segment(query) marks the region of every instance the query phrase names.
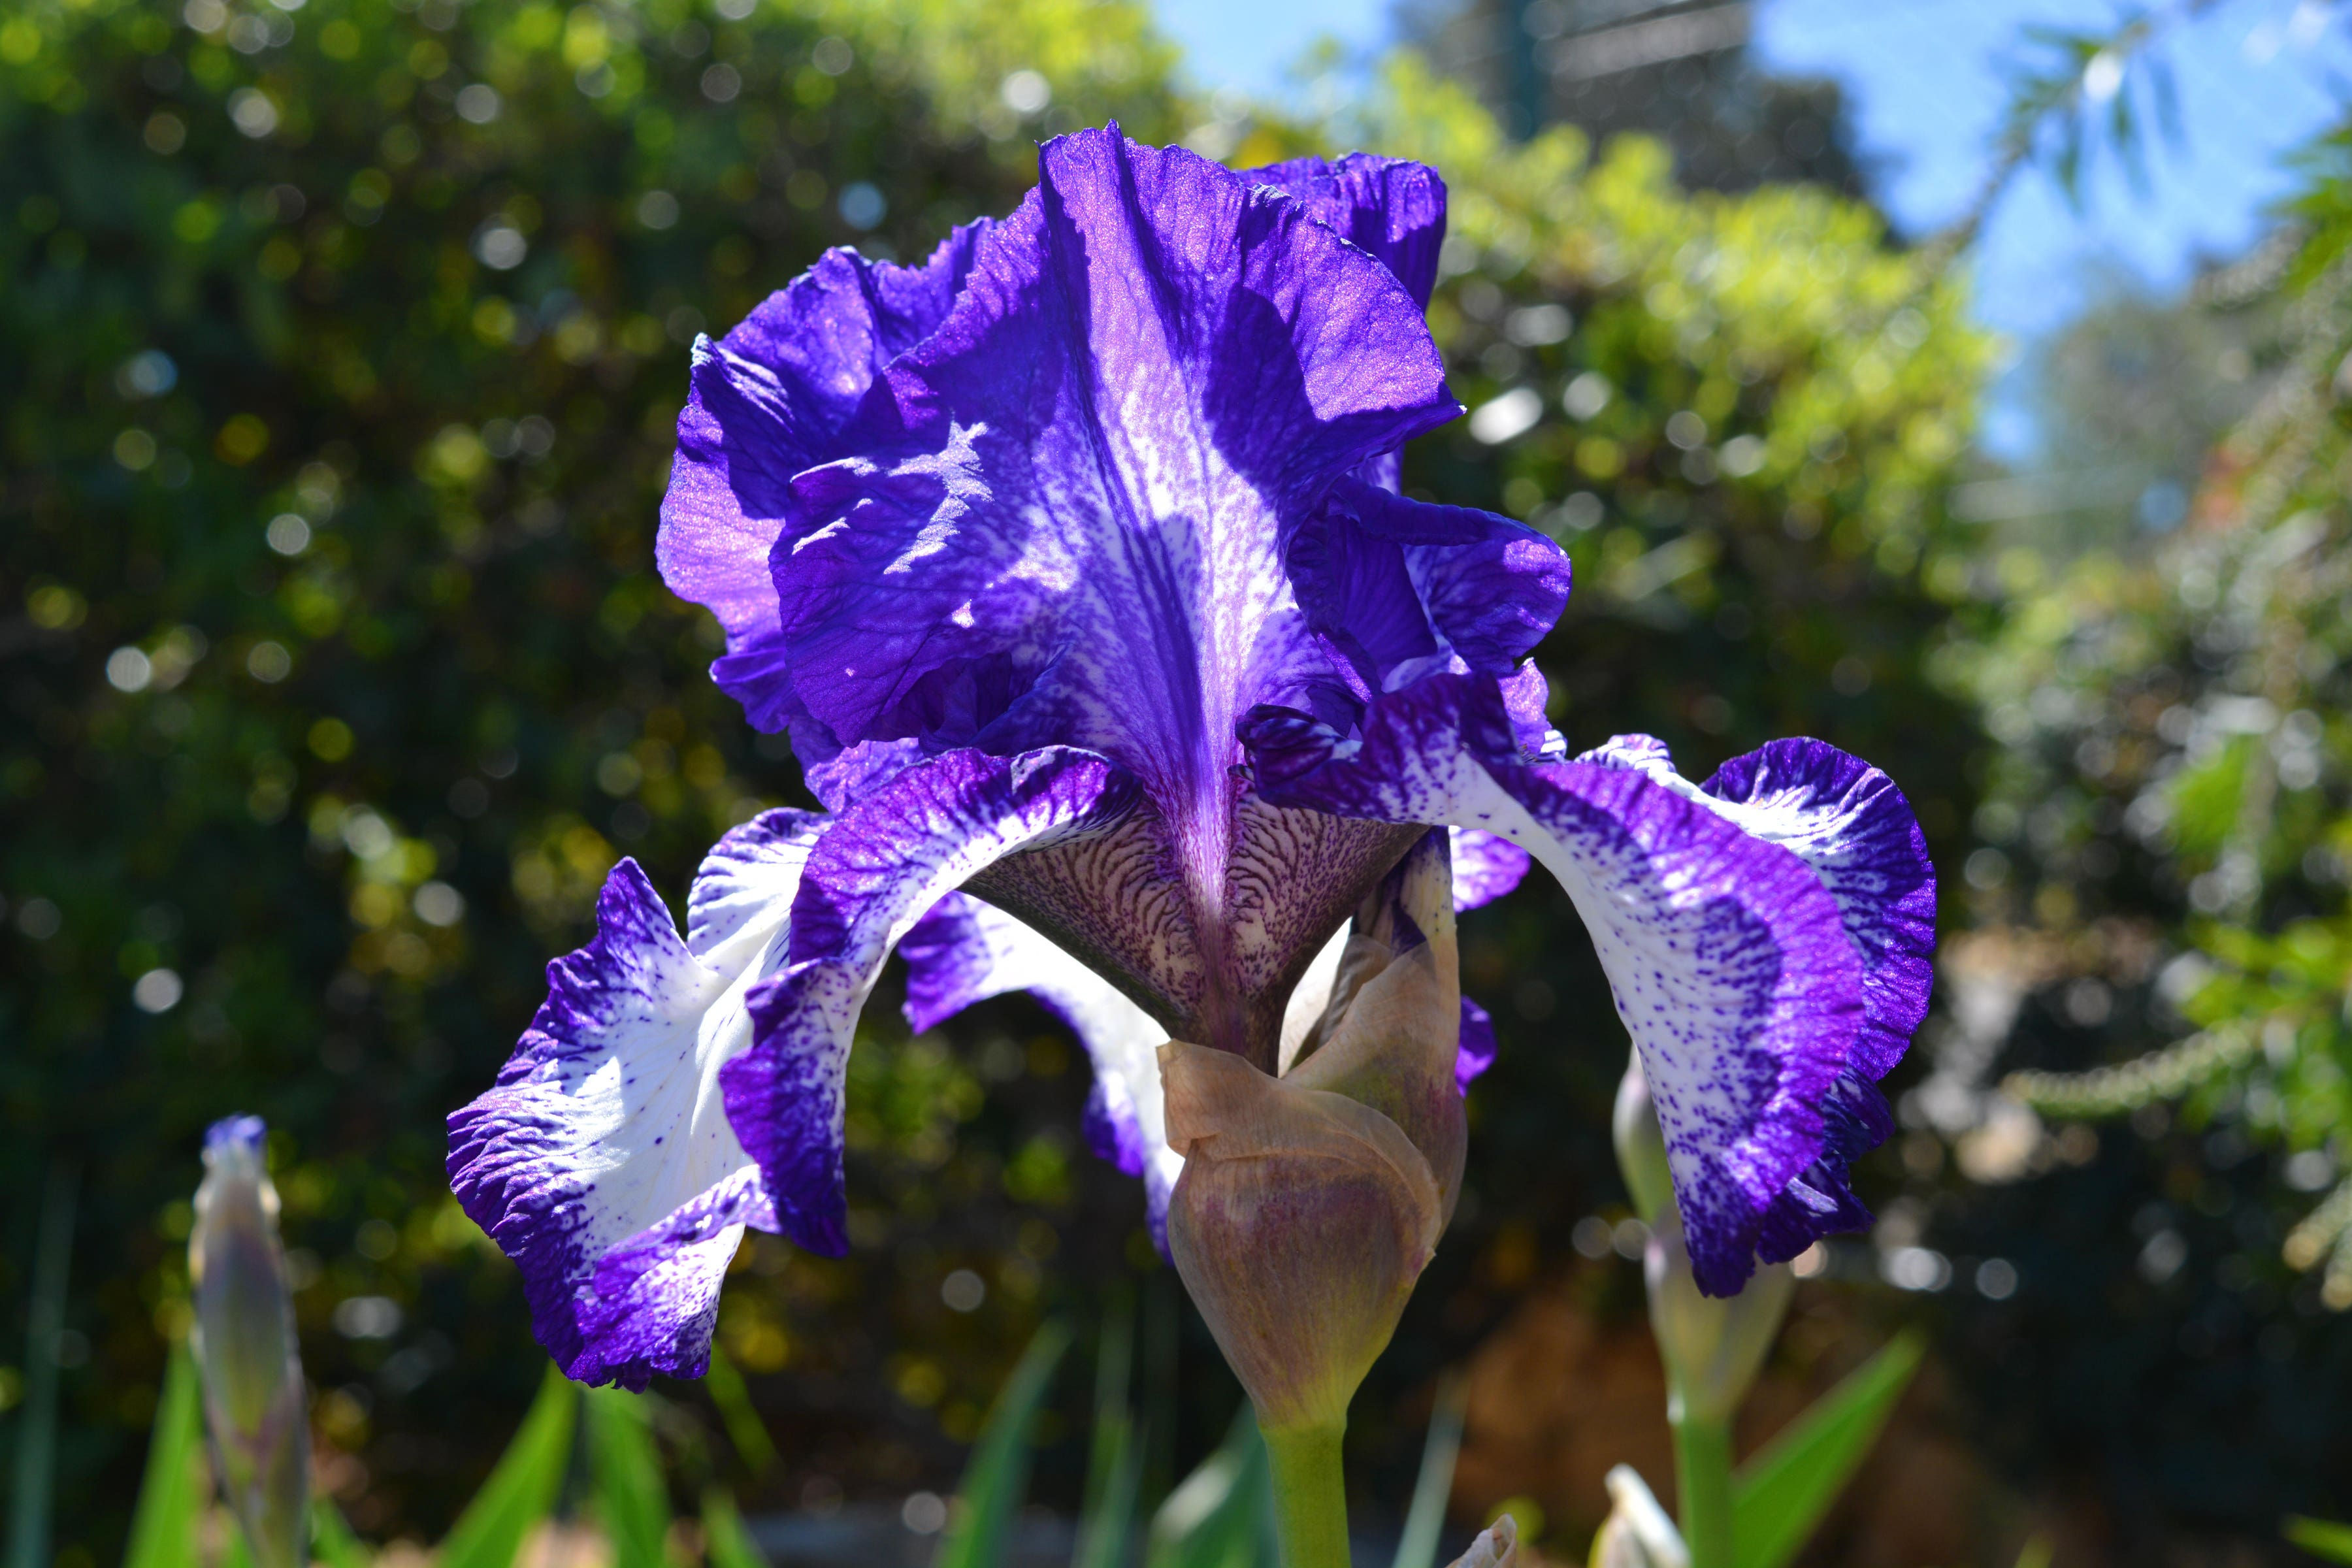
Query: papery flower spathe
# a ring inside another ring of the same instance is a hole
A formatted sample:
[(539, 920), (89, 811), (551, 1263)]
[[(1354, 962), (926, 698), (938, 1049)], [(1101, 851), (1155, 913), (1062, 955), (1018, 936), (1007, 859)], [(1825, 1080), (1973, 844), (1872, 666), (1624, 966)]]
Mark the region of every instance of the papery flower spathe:
[[(1645, 752), (1567, 763), (1528, 655), (1566, 604), (1568, 562), (1552, 542), (1504, 517), (1405, 499), (1393, 490), (1397, 447), (1459, 413), (1423, 319), (1444, 226), (1444, 185), (1425, 167), (1360, 155), (1238, 174), (1110, 128), (1046, 143), (1037, 188), (1011, 217), (961, 228), (919, 268), (833, 253), (697, 358), (657, 554), (671, 586), (713, 609), (729, 637), (714, 674), (761, 727), (787, 732), (825, 813), (771, 812), (727, 836), (696, 876), (683, 936), (640, 869), (625, 860), (604, 889), (595, 942), (551, 967), (551, 996), (495, 1088), (452, 1117), (451, 1177), (467, 1210), (522, 1267), (541, 1339), (575, 1377), (628, 1382), (702, 1369), (724, 1266), (748, 1225), (828, 1253), (845, 1248), (842, 1074), (860, 1008), (894, 948), (908, 958), (907, 1013), (919, 1028), (1004, 990), (1032, 989), (1081, 1034), (1097, 1072), (1088, 1130), (1097, 1149), (1143, 1177), (1156, 1226), (1180, 1173), (1157, 1050), (1169, 1040), (1230, 1055), (1273, 1080), (1344, 985), (1345, 923), (1432, 828), (1449, 828), (1454, 905), (1497, 897), (1539, 859), (1578, 896), (1660, 1094), (1703, 1283), (1735, 1289), (1758, 1247), (1843, 1214), (1843, 1170), (1822, 1135), (1823, 1097), (1884, 1074), (1924, 1005), (1927, 871), (1901, 798), (1879, 773), (1812, 742), (1741, 760), (1696, 790)], [(1455, 1003), (1453, 1093), (1493, 1054), (1483, 1013)]]

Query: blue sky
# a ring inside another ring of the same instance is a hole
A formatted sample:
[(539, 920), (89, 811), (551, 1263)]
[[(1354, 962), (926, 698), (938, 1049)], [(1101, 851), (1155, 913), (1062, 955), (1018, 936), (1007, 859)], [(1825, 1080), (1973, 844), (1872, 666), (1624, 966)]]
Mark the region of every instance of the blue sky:
[[(2046, 174), (2030, 170), (2012, 184), (1994, 213), (1975, 256), (1979, 315), (2025, 350), (2119, 280), (2162, 294), (2179, 289), (2202, 258), (2235, 256), (2263, 230), (2266, 211), (2289, 183), (2279, 157), (2328, 122), (2338, 100), (2352, 96), (2352, 30), (2317, 0), (2220, 0), (2202, 15), (2168, 31), (2149, 58), (2168, 64), (2177, 86), (2183, 135), (2177, 145), (2153, 132), (2147, 136), (2147, 189), (2137, 189), (2117, 159), (2094, 157), (2077, 209)], [(1761, 0), (1756, 42), (1765, 60), (1790, 72), (1832, 76), (1846, 86), (1864, 153), (1883, 161), (1876, 195), (1901, 226), (1919, 232), (1962, 211), (1980, 177), (2006, 96), (2004, 64), (2016, 60), (2020, 29), (2030, 22), (2088, 30), (2112, 27), (2121, 8), (2110, 0)], [(1391, 41), (1388, 0), (1159, 0), (1163, 26), (1182, 45), (1196, 80), (1278, 96), (1288, 89), (1284, 68), (1325, 34), (1367, 54)], [(1987, 439), (2006, 456), (2026, 457), (2034, 443), (2018, 378), (1996, 396)], [(2145, 68), (2123, 88), (2147, 102)]]

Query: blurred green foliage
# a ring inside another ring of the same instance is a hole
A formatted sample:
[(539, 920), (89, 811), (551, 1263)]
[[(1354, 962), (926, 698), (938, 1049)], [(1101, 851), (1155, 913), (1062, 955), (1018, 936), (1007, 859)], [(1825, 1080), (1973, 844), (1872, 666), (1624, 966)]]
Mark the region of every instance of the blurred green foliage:
[[(2045, 1120), (2009, 1125), (2005, 1178), (2045, 1173), (2021, 1187), (1981, 1189), (1946, 1209), (1943, 1244), (1960, 1250), (2019, 1237), (2027, 1279), (2004, 1348), (1981, 1347), (1988, 1397), (2017, 1412), (2002, 1444), (2015, 1458), (2073, 1444), (2101, 1454), (2122, 1514), (2243, 1526), (2338, 1496), (2352, 1446), (2331, 1387), (2352, 1352), (2352, 1196), (2342, 1131), (2352, 1110), (2351, 812), (2347, 812), (2346, 509), (2352, 276), (2339, 256), (2347, 209), (2340, 132), (2305, 157), (2295, 223), (2172, 310), (2126, 306), (2088, 322), (2058, 358), (2152, 390), (2144, 421), (2106, 400), (2114, 440), (2093, 449), (2150, 485), (2104, 533), (2068, 530), (2061, 552), (2036, 551), (2021, 530), (1986, 554), (2009, 593), (2003, 616), (1932, 656), (1937, 680), (1973, 697), (1995, 742), (1959, 897), (1976, 931), (1948, 960), (2007, 1033), (2005, 1089)], [(2163, 460), (2128, 448), (2200, 408), (2217, 428)], [(2130, 1540), (2151, 1551), (2159, 1536), (2146, 1524)], [(2098, 1353), (2069, 1353), (2104, 1328)]]
[[(624, 849), (677, 886), (713, 836), (796, 786), (787, 752), (751, 735), (703, 675), (716, 631), (651, 573), (650, 539), (693, 334), (730, 323), (831, 243), (914, 255), (976, 213), (1008, 210), (1032, 178), (1031, 138), (1118, 113), (1144, 136), (1177, 129), (1168, 54), (1131, 7), (1039, 4), (617, 5), (318, 0), (300, 7), (193, 3), (13, 5), (0, 25), (0, 321), (6, 559), (0, 565), (0, 1097), (6, 1190), (35, 1193), (52, 1153), (89, 1171), (69, 1323), (60, 1540), (110, 1553), (162, 1365), (163, 1336), (185, 1317), (181, 1249), (199, 1130), (230, 1108), (268, 1116), (325, 1436), (347, 1459), (331, 1477), (364, 1528), (441, 1529), (539, 1373), (511, 1272), (444, 1194), (441, 1115), (486, 1083), (538, 1000), (545, 958), (580, 941), (595, 886)], [(1000, 1038), (972, 1061), (896, 1037), (879, 1007), (879, 1048), (860, 1054), (853, 1118), (862, 1247), (915, 1291), (906, 1324), (860, 1264), (808, 1269), (784, 1292), (731, 1291), (723, 1340), (754, 1375), (830, 1358), (950, 1454), (1027, 1329), (1055, 1236), (1035, 1215), (1066, 1196), (1080, 1080), (1063, 1042)], [(885, 1420), (856, 1408), (809, 1419), (804, 1444), (853, 1430), (866, 1473), (923, 1463)], [(966, 1256), (986, 1267), (996, 1303), (961, 1363), (938, 1280)], [(11, 1203), (0, 1296), (23, 1302), (30, 1214)], [(1009, 1074), (1041, 1088), (978, 1130), (980, 1084)]]

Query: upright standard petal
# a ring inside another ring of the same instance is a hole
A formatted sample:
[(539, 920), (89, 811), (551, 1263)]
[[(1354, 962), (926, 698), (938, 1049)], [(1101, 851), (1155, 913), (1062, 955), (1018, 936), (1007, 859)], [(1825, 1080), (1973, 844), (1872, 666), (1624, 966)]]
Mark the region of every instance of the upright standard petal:
[(1825, 1146), (1822, 1102), (1850, 1058), (1863, 1020), (1862, 964), (1832, 898), (1802, 859), (1632, 769), (1587, 763), (1527, 763), (1496, 683), (1450, 676), (1426, 681), (1373, 707), (1359, 743), (1330, 746), (1318, 763), (1297, 715), (1258, 714), (1249, 732), (1272, 743), (1259, 754), (1259, 785), (1271, 800), (1352, 816), (1479, 828), (1513, 841), (1554, 874), (1582, 915), (1657, 1100), (1696, 1278), (1713, 1294), (1731, 1293), (1750, 1275), (1768, 1210)]
[(836, 1256), (846, 1250), (843, 1153), (845, 1071), (857, 1018), (890, 951), (941, 898), (1013, 850), (1102, 829), (1133, 805), (1132, 779), (1099, 756), (1063, 747), (1006, 758), (967, 751), (944, 753), (901, 772), (831, 819), (809, 856), (792, 905), (787, 965), (749, 993), (753, 1044), (720, 1069), (727, 1117), (759, 1171), (781, 1230), (801, 1246)]
[(1280, 557), (1280, 534), (1361, 460), (1458, 413), (1416, 305), (1391, 273), (1284, 197), (1183, 151), (1131, 144), (1112, 131), (1057, 138), (1042, 151), (1040, 188), (980, 247), (961, 303), (934, 334), (887, 369), (844, 438), (846, 459), (799, 476), (792, 490), (811, 531), (773, 558), (782, 628), (799, 696), (842, 742), (907, 734), (1003, 752), (1058, 742), (1102, 752), (1172, 805), (1218, 792), (1235, 721), (1264, 688), (1325, 661), (1299, 620)]
[[(718, 685), (742, 702), (754, 726), (774, 731), (801, 718), (780, 657), (778, 605), (768, 563), (785, 524), (789, 480), (799, 471), (839, 456), (838, 434), (885, 364), (934, 331), (962, 289), (977, 245), (993, 225), (983, 219), (957, 229), (920, 268), (873, 262), (845, 247), (828, 251), (811, 270), (772, 296), (719, 342), (698, 340), (656, 547), (656, 563), (672, 591), (713, 611), (728, 637), (728, 653), (712, 667)], [(826, 749), (824, 736), (811, 736), (814, 750)]]
[[(1057, 139), (1042, 152), (1040, 189), (980, 247), (960, 302), (936, 332), (887, 367), (841, 438), (847, 456), (794, 479), (790, 509), (808, 531), (779, 542), (772, 566), (794, 696), (831, 742), (973, 749), (998, 755), (1058, 743), (1097, 752), (1135, 774), (1147, 803), (1121, 840), (1137, 900), (1070, 899), (1069, 868), (1027, 854), (977, 890), (1114, 978), (1174, 1033), (1252, 1053), (1270, 1068), (1284, 993), (1307, 960), (1410, 839), (1254, 805), (1234, 776), (1236, 719), (1255, 703), (1281, 700), (1350, 719), (1368, 695), (1426, 669), (1501, 667), (1556, 616), (1566, 580), (1558, 547), (1503, 518), (1400, 500), (1352, 477), (1365, 459), (1457, 413), (1415, 300), (1389, 268), (1315, 219), (1305, 205), (1179, 150), (1142, 148), (1108, 131)], [(1353, 560), (1359, 533), (1385, 565), (1386, 597), (1307, 586), (1309, 546)]]
[(706, 1366), (721, 1279), (746, 1225), (777, 1228), (764, 1184), (724, 1112), (718, 1073), (752, 1043), (747, 994), (785, 962), (787, 915), (823, 817), (787, 810), (769, 812), (729, 834), (704, 862), (691, 897), (686, 938), (635, 861), (623, 859), (599, 898), (597, 936), (588, 946), (549, 965), (550, 994), (493, 1089), (450, 1116), (449, 1178), (463, 1207), (521, 1269), (537, 1338), (571, 1377), (642, 1388), (653, 1373), (698, 1376)]

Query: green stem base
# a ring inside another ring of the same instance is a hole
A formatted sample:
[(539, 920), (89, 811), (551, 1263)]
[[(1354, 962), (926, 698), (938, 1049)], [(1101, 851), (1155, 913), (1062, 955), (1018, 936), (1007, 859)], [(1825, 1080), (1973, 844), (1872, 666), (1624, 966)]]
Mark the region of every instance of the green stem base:
[(1692, 1568), (1735, 1568), (1736, 1552), (1733, 1531), (1733, 1451), (1728, 1422), (1686, 1417), (1673, 1422), (1681, 1531), (1690, 1552)]
[(1349, 1550), (1341, 1455), (1343, 1426), (1270, 1430), (1264, 1433), (1269, 1457), (1276, 1531), (1283, 1568), (1349, 1568)]

